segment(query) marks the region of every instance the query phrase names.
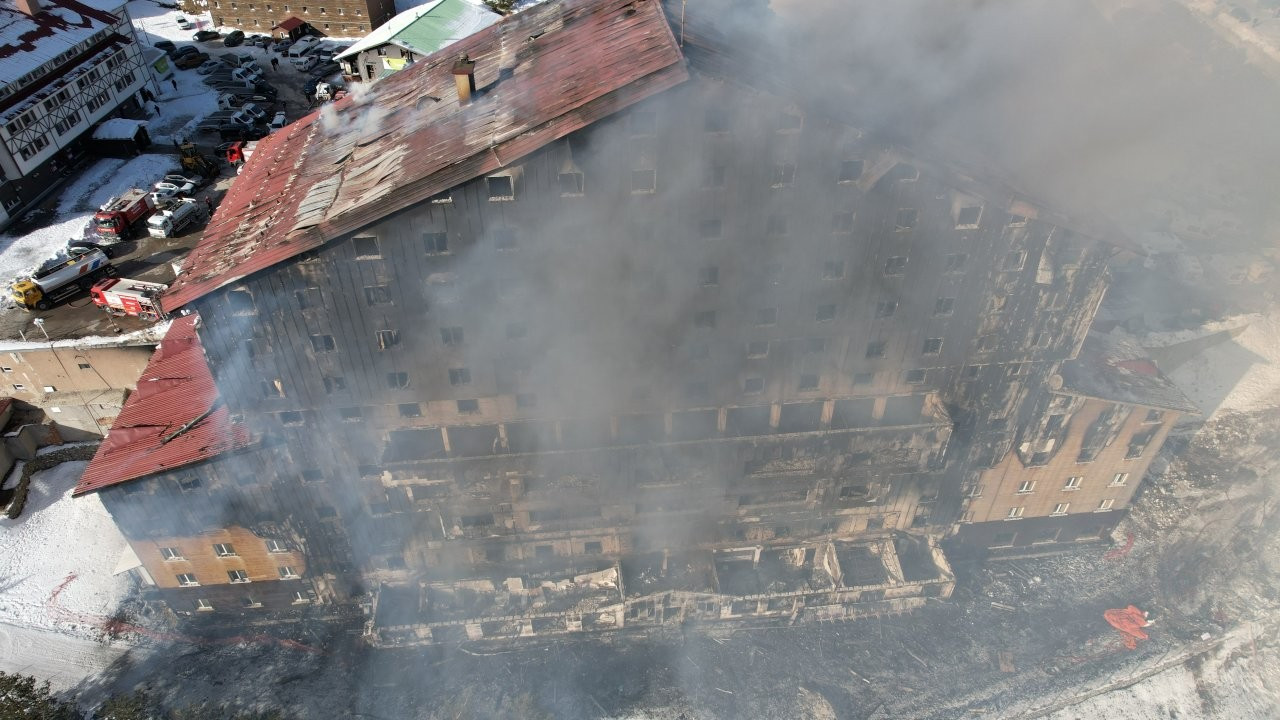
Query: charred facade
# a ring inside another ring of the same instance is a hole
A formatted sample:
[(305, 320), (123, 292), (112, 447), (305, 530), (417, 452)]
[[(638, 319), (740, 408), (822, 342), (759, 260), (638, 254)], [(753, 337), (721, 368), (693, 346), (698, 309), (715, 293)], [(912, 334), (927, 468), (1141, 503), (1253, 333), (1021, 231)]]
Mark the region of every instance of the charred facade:
[[(973, 475), (1009, 456), (1029, 423), (1051, 411), (1044, 388), (1079, 351), (1104, 289), (1108, 247), (1014, 193), (908, 157), (796, 98), (765, 92), (682, 55), (656, 3), (548, 2), (464, 40), (476, 77), (440, 53), (374, 85), (368, 94), (260, 146), (190, 266), (171, 291), (169, 308), (189, 307), (221, 400), (209, 401), (244, 441), (175, 469), (156, 469), (94, 486), (154, 577), (179, 567), (160, 548), (205, 555), (209, 583), (156, 582), (179, 612), (255, 611), (262, 602), (230, 585), (291, 583), (276, 607), (302, 603), (367, 604), (375, 637), (387, 642), (522, 636), (698, 619), (818, 619), (903, 610), (950, 593), (954, 582), (938, 542), (962, 518)], [(579, 104), (558, 108), (533, 79), (583, 51), (632, 51), (637, 70)], [(441, 152), (483, 112), (484, 142), (443, 154), (438, 169), (417, 177), (407, 169), (426, 122), (444, 139), (417, 152)], [(231, 531), (255, 559), (218, 552)], [(498, 37), (528, 37), (523, 50), (498, 49)], [(620, 23), (611, 41), (591, 34), (604, 21)], [(206, 585), (233, 599), (213, 603)]]

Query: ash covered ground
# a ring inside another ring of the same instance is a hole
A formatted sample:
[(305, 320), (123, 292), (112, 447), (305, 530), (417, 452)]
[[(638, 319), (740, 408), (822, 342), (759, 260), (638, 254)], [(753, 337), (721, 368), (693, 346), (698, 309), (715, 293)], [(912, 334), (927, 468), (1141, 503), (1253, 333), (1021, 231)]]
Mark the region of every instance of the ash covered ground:
[[(666, 634), (623, 634), (515, 647), (468, 644), (440, 649), (369, 650), (359, 642), (360, 623), (262, 628), (263, 633), (307, 645), (306, 650), (265, 638), (145, 643), (149, 650), (131, 653), (79, 691), (89, 694), (142, 688), (176, 703), (206, 702), (251, 708), (280, 708), (299, 717), (435, 718), (951, 718), (981, 715), (1014, 718), (1273, 718), (1280, 712), (1280, 647), (1276, 633), (1280, 595), (1280, 409), (1254, 413), (1226, 413), (1169, 445), (1113, 548), (1088, 548), (1076, 554), (978, 567), (956, 559), (962, 582), (954, 598), (909, 615), (847, 623), (762, 628), (694, 626)], [(1102, 617), (1102, 611), (1132, 603), (1153, 613), (1152, 637), (1130, 652)]]

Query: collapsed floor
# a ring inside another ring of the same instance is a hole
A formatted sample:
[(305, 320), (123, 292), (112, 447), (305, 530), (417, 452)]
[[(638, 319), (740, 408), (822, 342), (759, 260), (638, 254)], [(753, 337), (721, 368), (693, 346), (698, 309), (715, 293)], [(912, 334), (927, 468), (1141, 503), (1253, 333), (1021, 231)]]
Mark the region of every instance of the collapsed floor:
[[(1280, 654), (1275, 625), (1280, 592), (1279, 534), (1280, 411), (1215, 419), (1188, 442), (1172, 444), (1113, 549), (1093, 548), (1063, 557), (1015, 561), (980, 569), (955, 561), (959, 581), (952, 601), (933, 601), (914, 613), (852, 621), (753, 628), (693, 622), (633, 634), (566, 636), (503, 646), (462, 641), (421, 648), (372, 650), (361, 644), (361, 623), (276, 628), (305, 648), (264, 641), (163, 646), (135, 666), (123, 660), (94, 686), (126, 689), (144, 686), (183, 703), (205, 701), (287, 709), (299, 717), (752, 718), (952, 718), (981, 713), (1003, 717), (1043, 717), (1063, 706), (1063, 720), (1093, 692), (1137, 682), (1166, 668), (1203, 678), (1202, 716), (1272, 717), (1280, 706), (1274, 678)], [(1149, 639), (1130, 653), (1102, 618), (1103, 610), (1134, 603), (1158, 618)], [(1202, 676), (1210, 668), (1244, 674), (1252, 683), (1217, 685)], [(855, 555), (840, 560), (856, 567)]]

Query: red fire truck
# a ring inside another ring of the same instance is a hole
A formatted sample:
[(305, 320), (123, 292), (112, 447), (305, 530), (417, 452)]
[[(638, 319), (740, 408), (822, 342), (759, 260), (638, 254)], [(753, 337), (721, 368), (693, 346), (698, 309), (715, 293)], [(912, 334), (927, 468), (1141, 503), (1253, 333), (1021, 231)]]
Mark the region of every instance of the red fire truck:
[(93, 226), (98, 235), (107, 239), (119, 240), (126, 239), (136, 228), (144, 225), (146, 219), (155, 209), (154, 201), (149, 192), (145, 190), (134, 188), (117, 197), (112, 198), (94, 215)]
[(91, 296), (94, 303), (113, 316), (132, 316), (148, 320), (156, 320), (160, 318), (161, 312), (158, 300), (161, 293), (167, 289), (167, 285), (125, 278), (110, 278), (97, 283), (91, 288)]

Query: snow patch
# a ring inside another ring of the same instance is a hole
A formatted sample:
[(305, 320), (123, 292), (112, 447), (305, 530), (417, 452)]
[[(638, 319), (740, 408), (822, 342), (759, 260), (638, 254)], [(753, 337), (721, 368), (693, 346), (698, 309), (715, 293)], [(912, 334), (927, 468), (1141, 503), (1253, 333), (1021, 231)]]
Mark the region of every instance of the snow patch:
[[(97, 637), (99, 623), (112, 615), (132, 588), (127, 575), (116, 576), (112, 573), (126, 542), (96, 494), (74, 499), (70, 494), (88, 462), (66, 462), (32, 476), (25, 512), (16, 520), (0, 518), (0, 601), (0, 622), (29, 628), (49, 630), (80, 637)], [(52, 597), (61, 586), (56, 599)]]
[(1273, 305), (1266, 313), (1223, 320), (1193, 331), (1148, 334), (1139, 340), (1144, 347), (1163, 347), (1216, 332), (1245, 328), (1233, 338), (1208, 348), (1167, 374), (1207, 416), (1227, 411), (1252, 412), (1280, 406), (1280, 306)]
[(66, 248), (68, 240), (82, 238), (94, 211), (109, 199), (133, 187), (148, 188), (167, 172), (178, 166), (177, 157), (155, 154), (143, 154), (126, 162), (118, 159), (101, 159), (85, 169), (64, 189), (53, 222), (22, 235), (0, 234), (0, 278), (15, 278), (28, 274), (48, 259), (53, 258)]

